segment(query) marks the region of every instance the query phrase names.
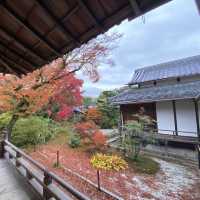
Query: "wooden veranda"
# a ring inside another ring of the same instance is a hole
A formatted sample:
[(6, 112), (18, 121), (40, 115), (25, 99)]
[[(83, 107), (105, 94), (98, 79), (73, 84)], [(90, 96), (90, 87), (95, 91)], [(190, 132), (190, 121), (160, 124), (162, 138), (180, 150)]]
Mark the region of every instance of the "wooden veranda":
[[(50, 62), (56, 58), (60, 57), (94, 37), (106, 31), (113, 26), (120, 23), (125, 19), (131, 20), (171, 0), (91, 0), (48, 0), (0, 0), (0, 72), (21, 75), (32, 71)], [(39, 198), (46, 199), (53, 197), (56, 199), (83, 199), (85, 200), (89, 198), (77, 190), (71, 185), (63, 181), (60, 177), (49, 171), (43, 166), (38, 163), (8, 141), (4, 139), (1, 143), (0, 173), (4, 173), (5, 176), (0, 180), (0, 184), (6, 184), (11, 185), (12, 181), (13, 187), (7, 187), (4, 189), (11, 193), (15, 186), (19, 189), (13, 196), (6, 199), (24, 199), (20, 195), (24, 194), (26, 199), (35, 199)], [(22, 175), (25, 179), (20, 179), (17, 174), (11, 175), (12, 168), (5, 162), (6, 157)], [(3, 189), (0, 194), (0, 199), (5, 199), (5, 192)], [(27, 187), (29, 186), (37, 191), (37, 195)], [(6, 175), (10, 182), (6, 182)], [(3, 168), (8, 169), (3, 172)]]

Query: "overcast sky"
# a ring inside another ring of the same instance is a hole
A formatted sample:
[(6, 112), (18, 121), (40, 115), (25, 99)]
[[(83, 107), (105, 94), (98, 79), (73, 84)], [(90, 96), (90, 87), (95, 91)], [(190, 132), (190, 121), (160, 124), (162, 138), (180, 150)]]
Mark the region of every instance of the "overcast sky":
[(101, 91), (122, 87), (130, 81), (135, 69), (181, 58), (200, 54), (200, 18), (194, 0), (173, 0), (173, 1), (150, 12), (145, 15), (145, 24), (141, 17), (131, 21), (125, 20), (119, 25), (112, 28), (111, 31), (117, 31), (123, 34), (123, 38), (121, 38), (117, 49), (113, 50), (113, 59), (116, 65), (113, 67), (101, 66), (99, 70), (101, 78), (97, 83), (93, 83), (81, 75), (78, 76), (84, 80), (84, 84), (83, 88), (84, 92), (84, 96), (98, 96)]

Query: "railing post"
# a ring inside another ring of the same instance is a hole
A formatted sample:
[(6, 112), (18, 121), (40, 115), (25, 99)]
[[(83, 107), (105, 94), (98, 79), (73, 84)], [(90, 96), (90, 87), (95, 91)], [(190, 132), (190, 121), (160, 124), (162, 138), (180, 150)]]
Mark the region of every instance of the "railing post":
[(0, 158), (3, 158), (4, 156), (4, 141), (1, 137), (0, 144)]
[(43, 198), (46, 200), (50, 199), (52, 196), (48, 189), (47, 190), (48, 184), (49, 186), (52, 182), (52, 178), (46, 170), (44, 173), (44, 178), (43, 182), (45, 186), (43, 188)]
[(6, 138), (7, 132), (4, 128), (4, 130), (2, 130), (2, 135), (0, 139), (0, 158), (3, 158), (4, 156), (4, 141)]
[(31, 174), (27, 168), (26, 171), (26, 176), (28, 180), (32, 179), (33, 178)]
[(20, 164), (18, 160), (21, 156), (22, 155), (18, 152), (16, 152), (16, 167), (20, 167)]

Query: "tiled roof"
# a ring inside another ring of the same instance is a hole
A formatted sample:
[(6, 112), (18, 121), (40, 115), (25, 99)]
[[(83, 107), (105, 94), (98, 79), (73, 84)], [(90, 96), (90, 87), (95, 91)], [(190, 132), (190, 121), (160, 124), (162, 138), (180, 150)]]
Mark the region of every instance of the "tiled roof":
[(114, 97), (110, 98), (110, 103), (115, 104), (139, 103), (150, 102), (160, 101), (169, 100), (182, 99), (199, 98), (200, 94), (200, 81), (193, 81), (195, 82), (182, 83), (160, 86), (156, 86), (145, 88), (141, 88), (129, 89), (125, 91)]
[(200, 55), (196, 56), (195, 56), (182, 59), (164, 63), (148, 67), (142, 68), (136, 70), (130, 83), (131, 84), (135, 84), (144, 82), (149, 81), (159, 80), (169, 78), (183, 77), (196, 75), (200, 75)]

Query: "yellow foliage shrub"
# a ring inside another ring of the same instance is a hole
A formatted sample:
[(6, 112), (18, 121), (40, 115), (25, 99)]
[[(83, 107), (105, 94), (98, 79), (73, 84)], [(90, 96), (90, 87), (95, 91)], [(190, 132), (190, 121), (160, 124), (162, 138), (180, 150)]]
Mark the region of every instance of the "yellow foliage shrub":
[(128, 165), (125, 160), (124, 160), (120, 157), (116, 155), (108, 155), (100, 153), (98, 153), (92, 157), (90, 161), (92, 166), (96, 169), (99, 170), (112, 170), (117, 171), (126, 169), (128, 166)]

